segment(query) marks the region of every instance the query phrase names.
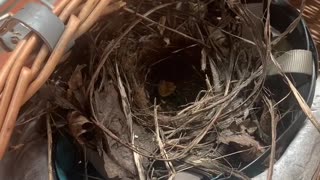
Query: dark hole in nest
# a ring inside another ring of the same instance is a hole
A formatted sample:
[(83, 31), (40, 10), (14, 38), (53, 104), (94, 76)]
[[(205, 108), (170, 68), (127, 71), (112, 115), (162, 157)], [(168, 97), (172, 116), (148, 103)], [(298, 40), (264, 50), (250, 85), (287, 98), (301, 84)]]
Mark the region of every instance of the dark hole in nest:
[(149, 93), (151, 103), (153, 103), (155, 98), (157, 99), (157, 103), (161, 106), (162, 110), (168, 111), (172, 111), (182, 109), (184, 105), (195, 101), (200, 91), (206, 89), (205, 78), (205, 73), (201, 69), (201, 50), (199, 46), (194, 46), (181, 50), (177, 50), (162, 54), (162, 57), (154, 63), (149, 66), (149, 72), (147, 75), (147, 89)]

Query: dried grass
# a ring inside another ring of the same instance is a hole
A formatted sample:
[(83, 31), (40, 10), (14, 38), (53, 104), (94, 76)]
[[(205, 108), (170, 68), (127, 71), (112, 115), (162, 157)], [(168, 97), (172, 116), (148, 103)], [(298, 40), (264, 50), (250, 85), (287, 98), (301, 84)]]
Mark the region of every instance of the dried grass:
[[(155, 6), (144, 1), (138, 6), (129, 2), (123, 13), (118, 15), (119, 24), (110, 22), (97, 27), (95, 34), (99, 34), (99, 38), (96, 43), (101, 45), (97, 49), (103, 49), (103, 53), (93, 74), (87, 92), (93, 92), (103, 76), (102, 72), (108, 74), (110, 78), (118, 87), (122, 103), (122, 108), (129, 123), (133, 121), (148, 129), (154, 130), (159, 149), (154, 152), (153, 159), (164, 161), (170, 177), (181, 169), (176, 162), (182, 165), (186, 163), (186, 159), (190, 159), (187, 164), (195, 163), (195, 159), (213, 159), (227, 154), (219, 154), (217, 149), (225, 144), (229, 144), (233, 147), (243, 147), (241, 149), (251, 148), (253, 156), (258, 156), (264, 152), (263, 145), (268, 143), (258, 141), (254, 134), (258, 132), (256, 128), (251, 133), (248, 126), (254, 119), (251, 114), (256, 114), (258, 118), (262, 107), (268, 108), (264, 100), (263, 83), (266, 77), (265, 69), (267, 52), (264, 38), (253, 28), (260, 26), (254, 22), (246, 9), (240, 3), (219, 1), (215, 2), (175, 2), (167, 3), (163, 1), (161, 5)], [(235, 170), (231, 171), (227, 166), (231, 166), (230, 158), (211, 161), (218, 164), (215, 168), (216, 172), (231, 174), (246, 179), (244, 175)], [(236, 141), (235, 146), (227, 142), (220, 142), (218, 137), (228, 137), (239, 134), (257, 143), (248, 144), (244, 141)], [(255, 46), (251, 42), (240, 37), (243, 26), (247, 26), (252, 33)], [(166, 171), (151, 164), (149, 168), (155, 177), (166, 175)], [(216, 20), (212, 21), (204, 16), (218, 8), (222, 12), (213, 15), (218, 19), (222, 16), (222, 20)], [(184, 68), (191, 65), (192, 70), (171, 72), (169, 68), (173, 66)], [(113, 28), (121, 31), (114, 36), (103, 39), (101, 35), (110, 33)], [(206, 164), (197, 164), (198, 168), (206, 169)], [(178, 95), (180, 91), (189, 100), (185, 100)], [(128, 24), (121, 20), (131, 19), (132, 23)], [(187, 74), (196, 74), (186, 80)], [(140, 151), (141, 155), (148, 157), (151, 156)], [(140, 148), (134, 145), (135, 153)], [(122, 144), (128, 144), (118, 139)], [(170, 98), (177, 98), (170, 102)], [(132, 125), (128, 123), (129, 130)], [(185, 59), (179, 62), (179, 58)], [(177, 60), (176, 64), (170, 64)], [(184, 65), (184, 61), (190, 64)], [(158, 91), (167, 91), (162, 93)]]

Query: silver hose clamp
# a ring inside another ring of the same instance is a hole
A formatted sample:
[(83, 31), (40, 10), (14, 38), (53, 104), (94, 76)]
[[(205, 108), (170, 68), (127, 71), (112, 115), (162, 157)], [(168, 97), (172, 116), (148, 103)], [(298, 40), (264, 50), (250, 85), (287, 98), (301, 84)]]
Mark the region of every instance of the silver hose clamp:
[(34, 3), (30, 3), (23, 9), (13, 16), (7, 18), (0, 22), (0, 43), (6, 50), (11, 51), (15, 48), (18, 42), (23, 39), (31, 32), (36, 33), (43, 41), (48, 47), (51, 52), (54, 49), (57, 43), (65, 29), (65, 26), (56, 15), (51, 12), (46, 6), (39, 4)]

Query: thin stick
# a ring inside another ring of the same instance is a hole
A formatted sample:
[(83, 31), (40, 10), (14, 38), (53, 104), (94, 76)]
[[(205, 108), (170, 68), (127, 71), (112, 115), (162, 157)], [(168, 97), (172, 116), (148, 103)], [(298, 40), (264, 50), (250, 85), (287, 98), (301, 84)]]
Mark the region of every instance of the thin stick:
[(268, 174), (267, 178), (268, 180), (272, 180), (273, 170), (275, 157), (276, 147), (276, 127), (277, 121), (275, 117), (274, 107), (270, 99), (269, 99), (265, 96), (263, 96), (264, 100), (266, 103), (268, 107), (269, 112), (271, 117), (271, 130), (272, 134), (271, 147), (271, 151), (269, 165)]
[[(131, 138), (131, 143), (134, 148), (135, 146), (135, 137), (133, 129), (133, 121), (132, 117), (131, 110), (126, 92), (121, 79), (120, 76), (119, 69), (116, 63), (116, 71), (118, 79), (118, 86), (121, 97), (121, 101), (124, 114), (127, 120), (127, 125), (130, 132)], [(136, 166), (136, 168), (138, 172), (139, 178), (141, 180), (146, 180), (145, 173), (141, 160), (141, 155), (137, 154), (134, 150), (133, 152), (134, 162)]]
[(53, 72), (55, 68), (64, 54), (69, 42), (71, 41), (79, 25), (80, 21), (78, 18), (73, 15), (72, 15), (69, 20), (68, 24), (65, 31), (61, 37), (56, 47), (52, 53), (45, 66), (42, 70), (37, 78), (32, 82), (27, 91), (24, 98), (23, 103), (23, 104), (28, 100), (37, 92), (50, 76)]
[(50, 115), (48, 114), (47, 113), (46, 118), (47, 131), (48, 145), (48, 179), (50, 180), (54, 180), (53, 175), (52, 158), (52, 131), (50, 123)]
[[(143, 167), (141, 159), (143, 157), (137, 153), (133, 151), (134, 161), (138, 172), (139, 178), (141, 180), (146, 180), (145, 176), (145, 172)], [(132, 137), (131, 136), (131, 141), (133, 144), (134, 147), (134, 133)]]
[(10, 106), (8, 110), (7, 114), (0, 132), (0, 145), (1, 143), (0, 150), (0, 160), (2, 159), (4, 155), (9, 144), (10, 138), (13, 132), (18, 114), (22, 103), (22, 99), (24, 94), (31, 79), (31, 72), (29, 68), (24, 67), (21, 72), (17, 85), (10, 103)]
[[(156, 139), (158, 143), (159, 148), (162, 156), (164, 159), (168, 159), (168, 156), (165, 149), (164, 150), (164, 145), (160, 137), (159, 122), (158, 124), (157, 108), (158, 106), (156, 105), (156, 101), (155, 99), (154, 106), (154, 121), (155, 125)], [(167, 168), (170, 173), (170, 175), (175, 175), (176, 173), (176, 172), (171, 162), (169, 161), (165, 161), (166, 168)]]
[(27, 41), (25, 40), (21, 40), (23, 41), (20, 41), (15, 50), (8, 60), (6, 61), (5, 65), (1, 68), (0, 75), (0, 93), (3, 90), (5, 83), (11, 69), (15, 62), (18, 57), (18, 56), (24, 48), (26, 44)]

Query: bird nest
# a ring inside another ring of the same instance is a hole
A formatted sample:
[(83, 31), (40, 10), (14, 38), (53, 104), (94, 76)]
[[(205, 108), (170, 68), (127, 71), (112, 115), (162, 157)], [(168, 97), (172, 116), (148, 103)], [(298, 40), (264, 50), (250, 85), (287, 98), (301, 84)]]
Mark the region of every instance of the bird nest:
[[(165, 179), (172, 178), (181, 171), (200, 172), (214, 176), (235, 176), (242, 179), (249, 179), (238, 170), (261, 156), (271, 144), (273, 148), (270, 165), (272, 165), (275, 154), (276, 125), (281, 115), (277, 108), (269, 90), (263, 85), (267, 75), (267, 66), (271, 60), (271, 40), (269, 19), (266, 18), (266, 28), (264, 32), (262, 17), (251, 13), (245, 5), (239, 1), (212, 0), (192, 1), (147, 0), (138, 2), (129, 0), (126, 7), (105, 19), (101, 19), (92, 29), (77, 41), (69, 58), (55, 73), (44, 89), (54, 95), (53, 108), (56, 119), (67, 116), (68, 121), (67, 126), (56, 126), (57, 129), (64, 129), (76, 139), (78, 143), (88, 148), (84, 153), (90, 162), (98, 169), (102, 169), (108, 178), (150, 179), (154, 178)], [(42, 91), (40, 97), (47, 94)], [(98, 158), (91, 158), (94, 153)], [(102, 163), (96, 162), (99, 158)]]
[[(266, 77), (265, 68), (265, 56), (267, 49), (263, 46), (262, 31), (255, 29), (263, 26), (249, 18), (244, 5), (240, 4), (233, 4), (229, 1), (190, 1), (184, 2), (150, 1), (144, 1), (140, 3), (129, 2), (125, 9), (110, 21), (98, 23), (92, 31), (90, 36), (96, 46), (92, 48), (98, 53), (92, 59), (99, 62), (92, 65), (92, 77), (87, 88), (92, 98), (93, 113), (99, 125), (108, 135), (113, 134), (117, 141), (112, 143), (129, 146), (132, 159), (128, 160), (137, 167), (138, 171), (120, 163), (122, 171), (129, 170), (132, 177), (167, 177), (181, 171), (195, 167), (216, 175), (223, 173), (232, 174), (243, 178), (244, 174), (231, 170), (236, 167), (242, 167), (262, 154), (271, 141), (271, 121), (275, 121), (279, 115), (277, 109), (271, 108), (273, 103), (264, 89), (263, 83)], [(108, 118), (102, 113), (100, 92), (114, 92), (119, 92), (119, 103), (113, 104), (120, 106), (125, 116), (117, 122), (113, 120), (101, 120)], [(242, 35), (244, 31), (252, 33), (252, 42), (244, 39)], [(121, 177), (129, 175), (121, 171), (112, 175)], [(114, 151), (126, 152), (128, 147), (124, 147), (126, 150), (120, 148)]]

